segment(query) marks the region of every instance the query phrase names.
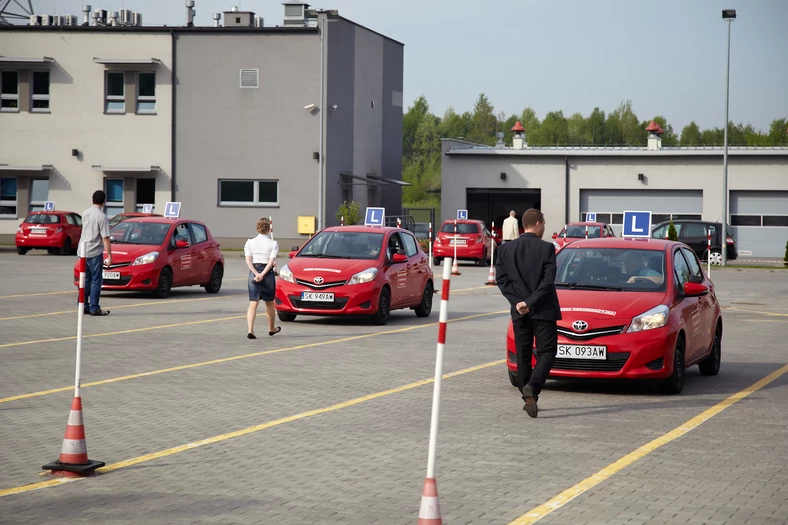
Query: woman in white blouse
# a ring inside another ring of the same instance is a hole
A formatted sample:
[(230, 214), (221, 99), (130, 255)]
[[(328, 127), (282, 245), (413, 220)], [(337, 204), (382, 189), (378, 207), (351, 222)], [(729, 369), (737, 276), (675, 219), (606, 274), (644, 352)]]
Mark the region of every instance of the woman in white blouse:
[(248, 278), (249, 305), (247, 315), (248, 331), (247, 338), (256, 339), (254, 332), (254, 324), (260, 299), (265, 302), (269, 328), (269, 337), (281, 331), (281, 327), (274, 326), (275, 309), (274, 302), (276, 285), (273, 268), (278, 252), (278, 243), (269, 237), (270, 227), (270, 221), (267, 217), (258, 220), (256, 228), (259, 234), (254, 238), (247, 240), (244, 249), (246, 264), (250, 271)]

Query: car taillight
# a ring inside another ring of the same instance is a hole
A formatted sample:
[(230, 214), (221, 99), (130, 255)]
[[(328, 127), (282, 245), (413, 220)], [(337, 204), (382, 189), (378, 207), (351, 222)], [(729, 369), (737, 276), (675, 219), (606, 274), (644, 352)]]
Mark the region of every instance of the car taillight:
[(727, 236), (726, 239), (726, 243), (729, 244), (734, 244), (734, 239), (729, 236)]
[(484, 241), (484, 237), (485, 236), (481, 235), (477, 238), (476, 243), (482, 243)]
[(64, 228), (60, 227), (56, 229), (54, 233), (59, 233), (63, 231), (63, 229)]

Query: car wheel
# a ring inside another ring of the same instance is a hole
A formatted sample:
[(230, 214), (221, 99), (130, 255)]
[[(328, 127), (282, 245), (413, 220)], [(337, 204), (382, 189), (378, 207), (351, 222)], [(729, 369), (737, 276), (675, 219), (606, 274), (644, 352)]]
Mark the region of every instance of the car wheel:
[(72, 243), (71, 239), (67, 237), (65, 241), (63, 246), (60, 251), (60, 255), (68, 255), (71, 253), (72, 249)]
[(155, 297), (160, 299), (168, 297), (172, 286), (172, 272), (169, 268), (165, 267), (161, 272), (158, 279), (158, 286), (154, 293)]
[(223, 276), (223, 270), (221, 264), (218, 263), (214, 265), (212, 270), (209, 282), (205, 285), (205, 289), (207, 293), (216, 294), (221, 288)]
[(16, 251), (18, 255), (24, 255), (27, 253), (28, 249), (23, 247), (18, 247), (17, 246)]
[(720, 252), (716, 251), (712, 251), (709, 256), (708, 252), (707, 255), (708, 259), (709, 258), (712, 265), (717, 266), (721, 266), (722, 262), (722, 256)]
[(721, 361), (721, 338), (722, 336), (720, 324), (717, 327), (712, 345), (712, 350), (710, 355), (704, 360), (699, 363), (699, 369), (702, 375), (707, 376), (712, 376), (717, 375), (720, 369)]
[(681, 334), (677, 339), (676, 347), (674, 351), (673, 366), (673, 370), (671, 376), (665, 381), (658, 386), (663, 393), (673, 395), (678, 394), (682, 391), (685, 380), (684, 338)]
[(434, 257), (433, 260), (434, 265), (437, 266), (441, 266), (443, 259), (440, 257)]
[(485, 266), (487, 262), (487, 255), (486, 250), (485, 250), (481, 258), (476, 261), (478, 266)]
[(508, 374), (511, 385), (515, 387), (518, 387), (518, 381), (517, 374), (511, 371), (508, 371)]
[(390, 312), (390, 292), (386, 287), (380, 293), (377, 312), (372, 317), (373, 323), (377, 325), (384, 325), (387, 323)]
[(422, 297), (421, 302), (415, 309), (415, 314), (419, 317), (428, 317), (431, 313), (433, 293), (433, 288), (432, 283), (428, 281), (425, 286)]
[(297, 314), (293, 314), (281, 312), (277, 312), (278, 319), (284, 322), (292, 322), (296, 320)]

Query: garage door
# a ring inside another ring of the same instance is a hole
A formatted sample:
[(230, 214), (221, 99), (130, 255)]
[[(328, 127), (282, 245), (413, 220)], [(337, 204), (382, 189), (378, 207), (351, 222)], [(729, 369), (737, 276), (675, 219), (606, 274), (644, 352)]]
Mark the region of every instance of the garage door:
[(732, 191), (730, 195), (730, 202), (731, 224), (739, 252), (742, 257), (782, 258), (785, 253), (785, 247), (788, 240), (788, 191)]
[(656, 224), (665, 220), (674, 219), (702, 219), (703, 199), (702, 190), (581, 190), (580, 197), (581, 216), (579, 220), (585, 220), (586, 212), (596, 212), (598, 222), (606, 222), (612, 224), (616, 235), (621, 236), (624, 211), (652, 211), (652, 224)]
[(498, 227), (502, 221), (501, 217), (507, 217), (510, 210), (515, 210), (519, 214), (530, 208), (541, 209), (541, 191), (537, 189), (514, 189), (466, 188), (466, 200), (469, 218), (481, 220), (490, 227), (491, 223), (499, 218)]

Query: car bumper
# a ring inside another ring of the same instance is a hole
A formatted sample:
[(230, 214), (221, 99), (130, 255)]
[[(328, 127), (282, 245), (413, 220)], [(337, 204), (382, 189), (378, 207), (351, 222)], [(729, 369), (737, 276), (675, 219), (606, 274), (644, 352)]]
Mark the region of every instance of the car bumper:
[[(158, 280), (159, 270), (153, 267), (149, 268), (137, 267), (132, 271), (127, 267), (102, 270), (106, 272), (120, 272), (120, 279), (103, 279), (102, 290), (131, 291), (138, 291), (153, 290), (157, 288), (158, 284)], [(75, 271), (74, 278), (74, 284), (78, 286), (79, 275)]]
[[(608, 357), (604, 360), (557, 358), (550, 373), (551, 378), (646, 379), (665, 379), (672, 373), (673, 353), (675, 346), (676, 334), (666, 327), (649, 331), (597, 338), (586, 342), (575, 341), (559, 337), (558, 344), (590, 346), (606, 346)], [(513, 340), (507, 339), (507, 366), (512, 373), (518, 371)]]
[[(290, 314), (327, 316), (336, 315), (370, 315), (377, 312), (381, 283), (376, 282), (341, 286), (319, 290), (298, 284), (278, 279), (275, 297), (275, 307), (277, 311)], [(323, 302), (301, 301), (301, 292), (334, 293), (334, 302)]]
[[(456, 258), (460, 260), (479, 259), (483, 257), (485, 246), (481, 243), (477, 243), (475, 244), (462, 246), (458, 245), (456, 249)], [(433, 244), (433, 257), (455, 257), (455, 246), (437, 245)]]
[(58, 248), (62, 246), (64, 241), (63, 235), (59, 234), (51, 236), (22, 235), (17, 233), (15, 239), (15, 244), (17, 247), (32, 248)]

